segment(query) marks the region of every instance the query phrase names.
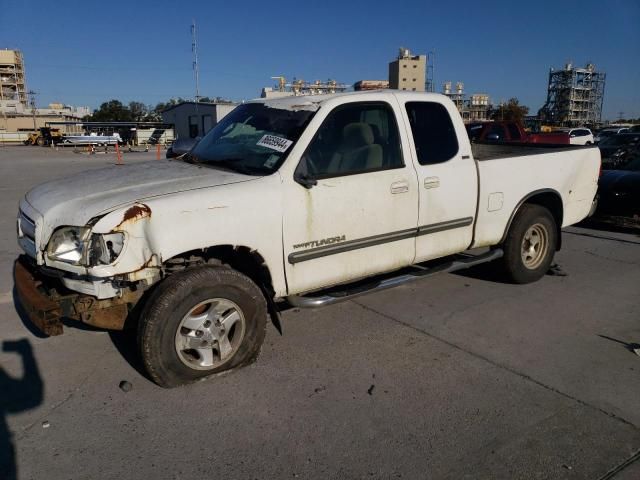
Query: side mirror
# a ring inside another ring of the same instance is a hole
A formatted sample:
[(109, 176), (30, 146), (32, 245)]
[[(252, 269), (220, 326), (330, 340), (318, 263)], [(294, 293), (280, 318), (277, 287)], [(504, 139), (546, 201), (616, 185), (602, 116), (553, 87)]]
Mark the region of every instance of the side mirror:
[(305, 174), (295, 172), (294, 177), (294, 181), (301, 185), (307, 189), (310, 189), (318, 183), (317, 180)]

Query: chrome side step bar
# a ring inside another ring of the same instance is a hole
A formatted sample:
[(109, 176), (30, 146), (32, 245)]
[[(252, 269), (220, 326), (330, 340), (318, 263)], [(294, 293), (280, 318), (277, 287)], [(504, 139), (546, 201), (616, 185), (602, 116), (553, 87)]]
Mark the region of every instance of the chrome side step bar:
[(361, 295), (391, 288), (440, 273), (457, 271), (495, 260), (502, 257), (504, 253), (502, 249), (498, 248), (479, 255), (467, 255), (429, 267), (422, 266), (418, 264), (411, 267), (412, 271), (394, 276), (365, 283), (361, 281), (306, 295), (292, 295), (285, 298), (291, 306), (301, 308), (314, 308), (328, 305), (348, 300)]

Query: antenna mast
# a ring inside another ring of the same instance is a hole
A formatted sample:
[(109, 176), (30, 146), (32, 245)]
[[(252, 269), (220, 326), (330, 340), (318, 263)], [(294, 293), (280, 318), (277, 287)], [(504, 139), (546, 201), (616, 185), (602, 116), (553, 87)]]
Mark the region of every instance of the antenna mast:
[(195, 79), (195, 101), (199, 102), (200, 98), (199, 87), (199, 70), (197, 48), (196, 24), (194, 19), (191, 26), (192, 45), (193, 61), (193, 67)]

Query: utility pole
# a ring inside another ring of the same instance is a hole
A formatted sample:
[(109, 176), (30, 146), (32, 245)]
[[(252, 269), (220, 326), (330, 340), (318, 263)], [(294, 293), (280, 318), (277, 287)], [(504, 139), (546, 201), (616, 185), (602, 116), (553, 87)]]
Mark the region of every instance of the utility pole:
[(37, 94), (37, 92), (31, 90), (26, 93), (29, 97), (29, 103), (31, 107), (32, 111), (33, 123), (33, 128), (34, 132), (37, 131), (36, 114), (36, 102), (35, 98)]
[(197, 47), (196, 24), (194, 19), (191, 26), (192, 45), (193, 61), (193, 67), (195, 79), (195, 99), (196, 103), (200, 101), (199, 80), (199, 69), (198, 60)]

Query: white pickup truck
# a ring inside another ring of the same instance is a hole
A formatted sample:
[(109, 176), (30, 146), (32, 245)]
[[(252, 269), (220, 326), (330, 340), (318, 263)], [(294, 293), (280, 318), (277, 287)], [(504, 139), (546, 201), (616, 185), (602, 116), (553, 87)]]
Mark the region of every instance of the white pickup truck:
[(507, 279), (517, 283), (533, 282), (545, 274), (561, 242), (560, 229), (586, 218), (595, 195), (600, 164), (599, 149), (587, 147), (544, 148), (537, 146), (471, 145), (455, 105), (442, 95), (385, 90), (381, 91), (254, 101), (236, 107), (183, 158), (93, 170), (40, 185), (26, 194), (19, 206), (18, 241), (24, 251), (15, 264), (16, 291), (25, 312), (49, 336), (62, 333), (61, 318), (75, 319), (100, 328), (119, 329), (137, 323), (140, 352), (151, 379), (168, 388), (249, 363), (257, 357), (269, 316), (279, 329), (278, 309), (283, 305), (317, 307), (414, 280), (439, 271), (451, 271), (494, 260)]

